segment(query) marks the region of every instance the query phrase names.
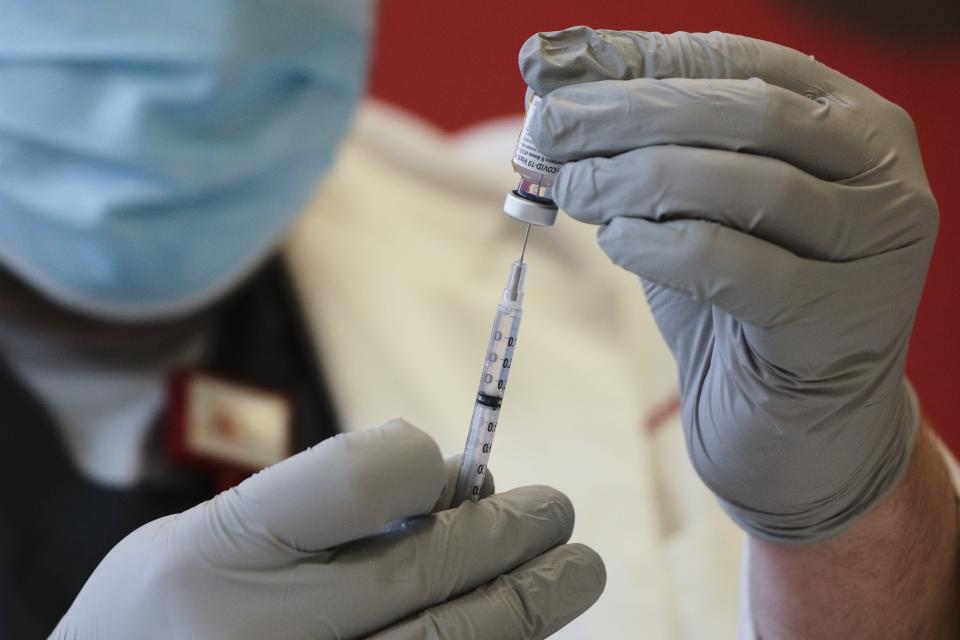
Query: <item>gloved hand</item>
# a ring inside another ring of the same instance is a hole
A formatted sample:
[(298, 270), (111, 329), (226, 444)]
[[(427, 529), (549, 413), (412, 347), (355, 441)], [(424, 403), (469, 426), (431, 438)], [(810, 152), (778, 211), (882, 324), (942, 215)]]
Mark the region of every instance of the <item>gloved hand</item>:
[(796, 51), (766, 42), (728, 34), (663, 34), (598, 31), (581, 27), (531, 37), (520, 51), (520, 66), (528, 86), (545, 97), (531, 132), (542, 153), (567, 163), (559, 173), (553, 194), (560, 207), (578, 220), (599, 225), (598, 243), (615, 263), (641, 276), (650, 306), (678, 364), (686, 445), (698, 473), (737, 522), (755, 536), (779, 542), (814, 542), (842, 532), (893, 489), (909, 461), (918, 422), (918, 407), (903, 375), (909, 339), (938, 227), (938, 209), (927, 183), (912, 122), (904, 111), (862, 85)]
[(606, 579), (601, 559), (586, 546), (565, 543), (573, 527), (573, 510), (566, 496), (546, 487), (525, 487), (425, 516), (453, 492), (453, 472), (447, 479), (438, 447), (426, 434), (399, 420), (378, 429), (341, 435), (263, 471), (233, 489), (187, 511), (151, 522), (125, 538), (100, 564), (52, 636), (59, 639), (295, 639), (375, 637), (384, 640), (414, 638), (503, 639), (547, 637), (585, 610), (599, 597)]

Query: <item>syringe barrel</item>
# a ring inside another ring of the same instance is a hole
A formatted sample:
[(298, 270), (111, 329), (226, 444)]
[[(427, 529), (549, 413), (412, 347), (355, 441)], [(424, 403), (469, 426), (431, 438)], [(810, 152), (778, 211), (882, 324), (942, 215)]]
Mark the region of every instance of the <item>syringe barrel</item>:
[(493, 438), (499, 417), (500, 410), (478, 403), (475, 406), (457, 480), (452, 503), (455, 506), (467, 500), (478, 500), (485, 476)]
[(517, 300), (498, 305), (486, 352), (475, 404), (452, 502), (454, 507), (467, 499), (478, 500), (499, 419), (500, 409), (513, 359), (521, 318), (522, 285), (526, 264), (514, 263), (504, 296), (508, 301), (511, 296), (511, 281), (519, 284)]

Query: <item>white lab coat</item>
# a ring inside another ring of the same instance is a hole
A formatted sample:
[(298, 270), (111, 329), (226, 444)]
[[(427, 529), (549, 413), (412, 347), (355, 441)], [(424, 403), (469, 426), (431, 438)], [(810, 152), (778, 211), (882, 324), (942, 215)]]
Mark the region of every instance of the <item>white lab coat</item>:
[[(578, 510), (574, 539), (593, 546), (607, 562), (608, 584), (598, 604), (555, 636), (560, 639), (637, 637), (653, 640), (736, 637), (737, 580), (742, 534), (730, 523), (694, 475), (686, 458), (675, 403), (675, 368), (649, 313), (637, 277), (613, 266), (594, 243), (594, 229), (561, 215), (555, 227), (533, 230), (528, 248), (525, 314), (490, 463), (499, 489), (526, 484), (549, 484), (566, 492)], [(517, 183), (509, 162), (521, 121), (513, 118), (488, 123), (449, 137), (422, 121), (381, 104), (369, 101), (360, 111), (335, 167), (290, 238), (287, 254), (345, 429), (370, 427), (398, 414), (432, 434), (448, 456), (462, 450), (494, 309), (525, 229), (500, 211), (505, 193)]]

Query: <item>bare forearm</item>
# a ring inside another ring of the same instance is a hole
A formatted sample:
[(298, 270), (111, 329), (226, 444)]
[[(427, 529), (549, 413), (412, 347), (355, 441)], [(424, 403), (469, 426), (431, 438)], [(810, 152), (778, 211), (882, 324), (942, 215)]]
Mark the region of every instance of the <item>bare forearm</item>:
[(783, 546), (755, 539), (750, 539), (750, 591), (755, 627), (764, 640), (796, 639), (934, 639), (960, 638), (960, 555), (958, 551), (958, 523), (957, 500), (945, 466), (929, 428), (923, 428), (909, 466), (896, 490), (852, 529), (829, 541), (809, 546)]

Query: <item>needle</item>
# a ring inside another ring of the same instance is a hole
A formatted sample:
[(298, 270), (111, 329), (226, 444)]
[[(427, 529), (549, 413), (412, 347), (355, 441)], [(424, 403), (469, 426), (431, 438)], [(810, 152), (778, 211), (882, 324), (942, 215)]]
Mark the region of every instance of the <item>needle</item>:
[(525, 256), (525, 251), (529, 237), (532, 225), (528, 224), (526, 230), (524, 238), (523, 245), (520, 256), (519, 262), (523, 265), (524, 254)]

